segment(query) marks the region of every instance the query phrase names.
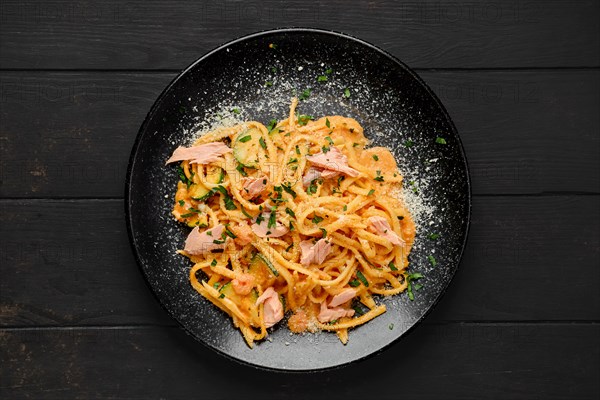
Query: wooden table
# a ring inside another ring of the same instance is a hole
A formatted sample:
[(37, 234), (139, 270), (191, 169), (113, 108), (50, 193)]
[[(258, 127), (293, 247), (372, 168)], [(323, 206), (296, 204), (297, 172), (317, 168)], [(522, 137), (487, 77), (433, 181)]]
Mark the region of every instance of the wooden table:
[[(2, 1), (0, 19), (1, 116), (0, 135), (1, 176), (0, 355), (0, 398), (242, 399), (553, 398), (599, 398), (600, 369), (599, 166), (600, 107), (599, 4), (593, 1), (427, 2), (357, 1), (228, 1), (224, 3), (153, 1), (36, 1)], [(211, 352), (183, 333), (158, 305), (142, 279), (129, 247), (124, 219), (123, 192), (128, 157), (139, 126), (158, 94), (184, 67), (215, 46), (248, 33), (280, 26), (310, 26), (348, 32), (386, 49), (417, 70), (446, 105), (464, 141), (473, 179), (473, 218), (468, 245), (459, 272), (438, 308), (410, 335), (380, 355), (342, 369), (316, 374), (283, 375), (242, 366)]]

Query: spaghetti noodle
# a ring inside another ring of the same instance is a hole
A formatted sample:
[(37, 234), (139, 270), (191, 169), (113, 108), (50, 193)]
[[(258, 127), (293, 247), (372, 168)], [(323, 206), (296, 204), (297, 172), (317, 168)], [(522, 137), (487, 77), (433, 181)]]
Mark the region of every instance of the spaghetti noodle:
[(391, 151), (382, 147), (366, 148), (368, 142), (359, 123), (350, 117), (330, 116), (315, 120), (310, 116), (296, 114), (297, 99), (293, 99), (288, 118), (265, 125), (252, 121), (206, 133), (190, 148), (179, 147), (168, 162), (182, 161), (173, 211), (175, 218), (193, 228), (181, 253), (194, 263), (189, 273), (190, 283), (195, 290), (230, 316), (250, 346), (267, 336), (267, 330), (288, 315), (287, 325), (292, 332), (324, 330), (336, 332), (343, 344), (347, 342), (349, 329), (368, 322), (386, 311), (384, 304), (377, 304), (373, 295), (389, 296), (401, 293), (407, 288), (408, 255), (415, 237), (415, 224), (400, 198), (402, 179)]

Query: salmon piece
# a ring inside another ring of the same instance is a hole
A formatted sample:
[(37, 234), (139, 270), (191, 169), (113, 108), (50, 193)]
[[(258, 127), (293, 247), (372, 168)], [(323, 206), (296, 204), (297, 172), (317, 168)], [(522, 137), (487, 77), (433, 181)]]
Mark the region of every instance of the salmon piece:
[(330, 253), (332, 249), (331, 243), (325, 239), (321, 239), (314, 243), (310, 240), (307, 240), (300, 242), (301, 255), (301, 259), (300, 261), (302, 265), (307, 266), (311, 264), (322, 264)]
[(356, 290), (351, 288), (346, 288), (348, 289), (345, 289), (341, 292), (333, 297), (328, 306), (333, 308), (345, 303), (355, 297), (357, 294)]
[(321, 152), (311, 156), (307, 156), (306, 159), (312, 163), (316, 167), (326, 170), (345, 174), (352, 177), (356, 177), (360, 172), (348, 166), (348, 161), (346, 156), (336, 147), (333, 145), (327, 153)]
[(242, 191), (241, 193), (242, 197), (248, 200), (253, 198), (259, 195), (266, 189), (268, 182), (268, 178), (265, 176), (261, 178), (247, 177), (242, 178)]
[(200, 232), (198, 227), (196, 227), (191, 231), (186, 240), (185, 243), (184, 251), (192, 255), (202, 255), (218, 249), (224, 249), (226, 246), (227, 237), (223, 238), (222, 236), (224, 231), (224, 225), (220, 224), (211, 229), (208, 229), (203, 232)]
[(370, 223), (369, 230), (374, 233), (386, 238), (394, 245), (403, 245), (404, 241), (397, 233), (393, 231), (388, 222), (385, 218), (377, 216), (373, 216), (368, 218), (368, 222)]
[(268, 224), (272, 213), (262, 213), (262, 220), (259, 224), (253, 223), (251, 226), (252, 231), (259, 237), (271, 237), (275, 238), (280, 237), (284, 235), (289, 232), (289, 228), (285, 226), (277, 220), (274, 227), (268, 228)]
[(257, 300), (256, 303), (257, 306), (264, 303), (263, 309), (265, 326), (268, 328), (273, 326), (281, 320), (284, 316), (283, 307), (278, 294), (272, 287), (268, 287), (263, 293)]
[(239, 276), (232, 280), (232, 286), (236, 294), (242, 295), (246, 295), (250, 293), (254, 285), (254, 276), (250, 274), (246, 273), (241, 273)]
[(252, 242), (254, 238), (254, 234), (250, 226), (246, 222), (242, 222), (237, 225), (231, 225), (231, 229), (236, 236), (238, 237), (234, 239), (234, 242), (242, 246), (243, 246)]
[(316, 168), (312, 166), (307, 169), (302, 179), (303, 185), (305, 188), (309, 186), (312, 181), (319, 178), (328, 179), (334, 178), (340, 175), (340, 172), (336, 171)]
[(298, 333), (305, 332), (308, 328), (309, 318), (305, 311), (301, 309), (299, 309), (289, 318), (288, 322), (288, 326), (291, 332)]
[(351, 317), (355, 314), (355, 310), (351, 309), (345, 309), (340, 307), (332, 308), (328, 308), (324, 301), (321, 305), (320, 311), (317, 317), (318, 321), (322, 323), (327, 323), (338, 319), (344, 317)]
[(222, 155), (233, 150), (221, 142), (214, 142), (197, 146), (193, 146), (188, 148), (180, 146), (173, 153), (171, 157), (167, 160), (166, 164), (178, 161), (190, 160), (190, 163), (207, 164), (220, 160)]

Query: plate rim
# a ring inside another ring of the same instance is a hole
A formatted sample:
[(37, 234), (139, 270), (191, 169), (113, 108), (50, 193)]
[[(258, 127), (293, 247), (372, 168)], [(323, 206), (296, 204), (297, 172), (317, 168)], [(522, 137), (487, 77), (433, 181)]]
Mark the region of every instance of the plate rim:
[[(424, 80), (413, 70), (391, 53), (369, 42), (347, 33), (334, 30), (306, 27), (283, 27), (272, 29), (262, 30), (247, 34), (225, 42), (215, 47), (202, 55), (178, 73), (161, 92), (157, 97), (144, 119), (137, 132), (129, 157), (125, 180), (124, 207), (128, 238), (129, 243), (138, 268), (142, 274), (146, 285), (160, 306), (177, 324), (184, 332), (206, 348), (219, 354), (244, 366), (266, 371), (288, 373), (312, 373), (339, 369), (365, 360), (375, 356), (386, 350), (411, 334), (415, 329), (437, 306), (451, 285), (462, 262), (470, 230), (472, 210), (472, 188), (470, 171), (463, 143), (455, 124), (443, 103)], [(218, 348), (211, 345), (200, 339), (184, 325), (163, 303), (154, 289), (142, 265), (141, 257), (138, 251), (133, 233), (130, 205), (131, 200), (130, 195), (131, 177), (140, 145), (146, 133), (146, 128), (158, 108), (171, 88), (191, 70), (214, 54), (240, 42), (272, 34), (281, 34), (283, 33), (324, 34), (352, 41), (372, 49), (386, 57), (398, 65), (422, 86), (442, 111), (445, 118), (452, 128), (452, 132), (457, 142), (465, 174), (465, 181), (467, 192), (464, 234), (457, 260), (456, 266), (450, 275), (447, 283), (442, 289), (425, 313), (406, 330), (390, 342), (370, 353), (349, 361), (327, 367), (296, 369), (287, 369), (268, 366), (250, 362), (233, 356)]]

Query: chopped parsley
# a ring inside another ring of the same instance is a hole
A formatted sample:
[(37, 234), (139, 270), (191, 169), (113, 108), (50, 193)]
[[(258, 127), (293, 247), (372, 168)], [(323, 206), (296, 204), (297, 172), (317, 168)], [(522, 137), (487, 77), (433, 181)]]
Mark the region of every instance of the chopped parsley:
[(301, 126), (305, 126), (309, 121), (314, 119), (314, 117), (310, 115), (299, 115), (298, 118), (298, 124)]
[(233, 108), (232, 111), (234, 114), (240, 114), (240, 109), (238, 108)]
[(363, 273), (359, 270), (356, 271), (356, 276), (365, 287), (369, 287), (369, 283), (365, 276), (364, 277)]
[(326, 118), (326, 125), (329, 129), (330, 127), (330, 122), (328, 118)]
[(283, 190), (289, 194), (295, 199), (297, 196), (296, 192), (291, 188), (291, 185), (282, 184)]
[(375, 161), (379, 161), (379, 157), (377, 155), (373, 154), (372, 157)]
[(437, 240), (439, 238), (439, 234), (435, 233), (433, 233), (428, 236), (430, 240)]
[(353, 147), (358, 147), (359, 145), (359, 143), (354, 142), (353, 145)]
[(237, 237), (229, 228), (227, 225), (225, 228), (225, 234), (233, 239), (236, 239)]
[(185, 201), (183, 200), (179, 200), (178, 202), (180, 206), (183, 206), (185, 203)]
[(312, 220), (313, 223), (316, 224), (317, 224), (323, 221), (324, 219), (321, 217), (316, 215)]
[(260, 225), (263, 220), (264, 220), (264, 216), (262, 214), (258, 214), (258, 216), (256, 218), (255, 223), (258, 225)]
[(351, 94), (350, 95), (350, 91), (347, 87), (344, 91), (344, 97), (349, 98), (350, 98)]
[(243, 215), (250, 219), (252, 219), (252, 217), (243, 207), (242, 205), (241, 207), (241, 211)]
[(192, 183), (192, 181), (188, 179), (185, 173), (183, 168), (180, 166), (178, 166), (177, 169), (179, 177), (181, 181), (182, 182), (186, 184), (188, 188)]
[[(214, 258), (210, 265), (213, 267), (217, 265), (217, 260), (215, 259)], [(217, 283), (216, 283), (217, 285), (219, 284)]]
[(330, 151), (330, 147), (328, 146), (322, 146), (322, 151), (324, 154)]
[(441, 144), (443, 145), (447, 144), (446, 140), (445, 139), (441, 137), (437, 137), (435, 141), (437, 144)]
[(268, 221), (267, 228), (268, 228), (276, 227), (276, 207), (274, 207), (271, 209), (271, 213)]
[(374, 194), (376, 192), (374, 191), (376, 190), (372, 189), (368, 192), (367, 196), (370, 196)]
[(324, 82), (328, 81), (328, 77), (325, 75), (321, 75), (317, 77), (317, 81), (320, 82)]
[(394, 263), (392, 262), (391, 261), (388, 265), (388, 267), (389, 267), (391, 271), (398, 271), (398, 270)]
[(264, 149), (262, 150), (266, 150), (267, 146), (263, 138), (264, 137), (260, 137), (259, 140), (259, 142), (260, 146)]
[(296, 154), (299, 155), (301, 154), (298, 144), (297, 146), (296, 144), (295, 148)]
[(356, 279), (351, 281), (350, 280), (349, 285), (352, 287), (356, 287), (360, 285), (360, 281)]
[(311, 93), (311, 89), (308, 88), (304, 90), (303, 91), (299, 96), (299, 100), (305, 100), (309, 98)]
[(431, 264), (431, 265), (435, 267), (437, 265), (437, 261), (433, 255), (428, 255), (428, 259)]
[(222, 194), (223, 194), (224, 198), (224, 203), (227, 210), (235, 210), (238, 208), (237, 207), (234, 202), (232, 197), (229, 194), (227, 190), (222, 185), (218, 185), (215, 189), (216, 190)]
[(271, 72), (273, 73), (277, 73), (277, 68), (275, 67), (271, 67)]
[(277, 120), (275, 119), (271, 119), (268, 125), (267, 124), (267, 128), (270, 134), (272, 132), (277, 124)]
[(294, 247), (294, 243), (292, 243), (284, 250), (287, 252), (288, 252)]
[(292, 231), (294, 230), (294, 226), (292, 222), (293, 221), (289, 221), (289, 230)]
[(316, 182), (318, 181), (315, 179), (311, 181), (311, 182), (307, 189), (307, 194), (311, 195), (316, 193), (318, 188)]
[(343, 211), (347, 211), (347, 205), (344, 205), (343, 207)]
[(244, 168), (241, 164), (239, 164), (236, 167), (236, 169), (243, 177), (247, 177), (248, 175)]
[(251, 135), (247, 135), (247, 136), (242, 137), (238, 140), (242, 143), (244, 143), (252, 139), (252, 136)]
[(327, 233), (326, 229), (322, 228), (318, 228), (322, 231), (322, 236), (323, 238), (327, 237)]
[(388, 330), (393, 330), (394, 326), (393, 322), (392, 324), (391, 322), (388, 327), (390, 329)]
[(377, 170), (376, 173), (377, 176), (373, 179), (380, 182), (384, 182), (384, 178), (381, 174), (381, 171), (379, 170)]
[(181, 218), (188, 218), (193, 216), (197, 214), (195, 212), (191, 212), (189, 213), (183, 214), (182, 213)]
[[(407, 275), (407, 280), (408, 284), (407, 288), (409, 300), (414, 301), (413, 286), (412, 282), (417, 280), (423, 277), (422, 274), (418, 273), (414, 273)], [(415, 284), (415, 290), (416, 290), (420, 289), (423, 285), (418, 285), (418, 289), (417, 288)]]
[(328, 141), (328, 142), (330, 145), (334, 145), (334, 143), (331, 137), (328, 136), (324, 138)]
[(407, 140), (404, 142), (404, 146), (408, 148), (412, 147), (414, 144), (415, 143), (411, 140)]
[(328, 68), (325, 72), (325, 74), (329, 75), (332, 74), (333, 71), (332, 68)]
[(285, 211), (289, 216), (290, 214), (290, 216), (295, 218), (296, 217), (294, 211), (289, 208), (286, 208)]
[(266, 81), (265, 84), (266, 87), (270, 87), (273, 86), (273, 82), (269, 81)]
[(290, 164), (297, 163), (298, 161), (298, 159), (296, 158), (290, 158), (290, 159), (287, 164), (289, 165)]

